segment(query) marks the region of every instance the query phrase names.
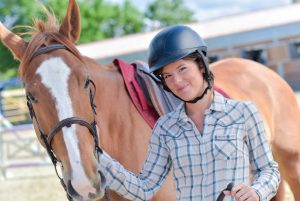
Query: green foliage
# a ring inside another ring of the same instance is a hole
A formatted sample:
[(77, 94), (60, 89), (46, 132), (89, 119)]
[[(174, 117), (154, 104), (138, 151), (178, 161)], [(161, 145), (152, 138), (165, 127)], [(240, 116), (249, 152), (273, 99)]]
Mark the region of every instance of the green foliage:
[[(26, 25), (31, 24), (33, 18), (41, 15), (41, 9), (40, 4), (32, 0), (1, 0), (0, 5), (0, 22), (6, 22), (6, 26), (9, 28), (16, 25)], [(18, 61), (14, 60), (12, 55), (6, 47), (0, 41), (0, 71), (1, 75), (0, 76), (0, 80), (4, 80), (16, 76), (19, 63)], [(12, 30), (16, 33), (24, 32), (23, 28), (16, 28)]]
[(0, 20), (2, 21), (6, 21), (6, 20), (10, 21), (15, 25), (26, 25), (31, 24), (31, 20), (35, 17), (40, 16), (41, 13), (40, 4), (35, 1), (31, 0), (1, 0), (0, 5)]
[(82, 43), (94, 41), (128, 34), (133, 33), (140, 32), (143, 30), (142, 13), (134, 7), (129, 1), (125, 1), (123, 5), (112, 4), (102, 0), (95, 1), (89, 1), (79, 2), (79, 6), (81, 11), (81, 22), (82, 32), (81, 37), (79, 42)]
[[(192, 12), (183, 6), (183, 2), (180, 0), (156, 0), (151, 4), (150, 4), (146, 14), (134, 7), (131, 0), (126, 0), (121, 4), (112, 3), (108, 0), (77, 0), (81, 14), (81, 35), (79, 43), (84, 43), (102, 40), (106, 38), (110, 38), (140, 32), (146, 30), (145, 19), (147, 18), (154, 22), (155, 21), (161, 21), (160, 26), (166, 26), (172, 24), (192, 21)], [(10, 28), (16, 25), (32, 25), (32, 20), (37, 17), (43, 19), (41, 4), (45, 5), (53, 11), (57, 17), (61, 21), (65, 15), (66, 9), (68, 4), (68, 0), (0, 0), (0, 21)], [(6, 78), (6, 79), (17, 74), (18, 62), (13, 60), (11, 53), (3, 45), (0, 41), (0, 80)], [(24, 32), (22, 28), (12, 29), (16, 33)]]
[(153, 2), (149, 4), (145, 14), (146, 18), (150, 19), (153, 23), (152, 28), (153, 29), (159, 28), (175, 24), (181, 23), (185, 23), (195, 21), (195, 19), (193, 19), (193, 12), (185, 6), (183, 1), (181, 0), (154, 0)]
[[(2, 80), (6, 78), (6, 77), (15, 76), (17, 72), (16, 71), (16, 67), (17, 67), (19, 62), (15, 60), (14, 60), (13, 56), (5, 46), (1, 43), (0, 44), (0, 62), (1, 60), (0, 67), (0, 73), (1, 71), (0, 80)], [(13, 69), (14, 69), (15, 73), (11, 73), (13, 72), (8, 70)]]

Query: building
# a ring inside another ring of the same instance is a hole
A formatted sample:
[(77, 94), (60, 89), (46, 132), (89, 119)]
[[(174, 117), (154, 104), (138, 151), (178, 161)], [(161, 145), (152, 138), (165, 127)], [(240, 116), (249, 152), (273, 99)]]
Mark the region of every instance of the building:
[[(209, 57), (211, 62), (228, 57), (237, 57), (248, 58), (264, 64), (275, 71), (287, 81), (296, 90), (300, 90), (300, 3), (271, 8), (258, 11), (244, 13), (191, 24), (186, 24), (201, 34), (207, 43), (209, 50)], [(130, 63), (136, 60), (147, 61), (147, 49), (151, 40), (158, 31), (134, 34), (122, 37), (78, 46), (79, 50), (84, 54), (105, 63), (111, 62), (115, 58), (120, 58)]]

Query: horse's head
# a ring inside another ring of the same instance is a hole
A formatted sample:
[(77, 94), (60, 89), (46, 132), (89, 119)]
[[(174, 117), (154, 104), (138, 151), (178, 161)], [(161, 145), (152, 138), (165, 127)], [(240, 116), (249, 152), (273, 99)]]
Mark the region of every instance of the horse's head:
[(46, 22), (40, 20), (36, 20), (31, 33), (32, 39), (27, 43), (20, 37), (8, 30), (0, 23), (0, 37), (3, 42), (20, 62), (20, 67), (19, 72), (25, 88), (28, 102), (28, 106), (32, 116), (34, 126), (37, 136), (41, 143), (47, 150), (54, 164), (59, 162), (62, 168), (63, 182), (67, 191), (69, 196), (76, 200), (95, 200), (101, 198), (103, 194), (105, 182), (99, 171), (97, 154), (99, 153), (97, 127), (95, 123), (95, 113), (93, 99), (96, 88), (90, 78), (84, 62), (80, 54), (76, 49), (74, 44), (78, 39), (80, 35), (80, 15), (78, 7), (74, 0), (70, 0), (66, 15), (61, 25), (57, 25), (55, 17), (47, 11), (48, 19)]

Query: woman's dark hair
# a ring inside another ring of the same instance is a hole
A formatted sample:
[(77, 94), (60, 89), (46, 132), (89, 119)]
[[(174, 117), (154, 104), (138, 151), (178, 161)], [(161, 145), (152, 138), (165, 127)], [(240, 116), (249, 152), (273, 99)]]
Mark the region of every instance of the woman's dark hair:
[[(194, 52), (190, 54), (183, 58), (181, 59), (186, 60), (191, 60), (195, 61), (198, 66), (200, 70), (206, 67), (205, 66), (203, 59), (207, 59), (206, 58), (202, 58), (200, 54), (196, 51), (197, 52)], [(213, 85), (214, 80), (214, 76), (212, 72), (210, 70), (208, 65), (206, 70), (205, 68), (204, 75), (204, 78), (209, 77), (205, 75), (207, 73), (209, 73), (209, 76), (211, 80), (211, 84)]]

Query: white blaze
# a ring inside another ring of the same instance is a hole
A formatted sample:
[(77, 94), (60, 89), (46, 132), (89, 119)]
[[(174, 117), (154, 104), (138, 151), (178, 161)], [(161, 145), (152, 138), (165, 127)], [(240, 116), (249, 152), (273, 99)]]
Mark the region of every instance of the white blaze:
[[(51, 58), (43, 62), (37, 69), (36, 73), (40, 75), (42, 83), (48, 88), (50, 93), (53, 97), (55, 101), (56, 111), (57, 109), (59, 121), (74, 116), (73, 113), (72, 102), (69, 94), (68, 87), (68, 81), (71, 71), (69, 67), (64, 62), (62, 59), (57, 57), (58, 58)], [(72, 171), (72, 184), (76, 191), (85, 197), (86, 197), (93, 188), (90, 183), (84, 172), (81, 162), (78, 144), (78, 140), (76, 134), (75, 125), (73, 125), (69, 128), (65, 127), (62, 129), (64, 141), (66, 145), (67, 149)]]

